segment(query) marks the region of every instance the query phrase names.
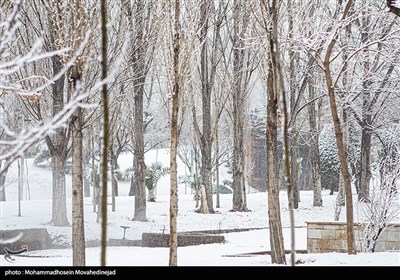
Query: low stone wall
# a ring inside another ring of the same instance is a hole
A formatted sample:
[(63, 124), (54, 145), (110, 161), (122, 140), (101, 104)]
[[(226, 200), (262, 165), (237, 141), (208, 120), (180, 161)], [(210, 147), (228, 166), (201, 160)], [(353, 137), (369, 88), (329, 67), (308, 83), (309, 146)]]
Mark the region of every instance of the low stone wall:
[[(223, 235), (207, 234), (198, 234), (182, 233), (178, 233), (177, 236), (178, 246), (180, 247), (198, 245), (205, 244), (218, 243), (222, 243), (225, 241), (225, 237)], [(142, 247), (169, 247), (169, 234), (157, 233), (142, 233)]]
[[(347, 252), (347, 226), (345, 222), (307, 222), (307, 253), (341, 252)], [(400, 250), (400, 224), (390, 224), (384, 231), (378, 240), (375, 247), (375, 252), (380, 252), (394, 250)], [(364, 228), (362, 224), (355, 224), (354, 229), (356, 250), (360, 253), (363, 237), (363, 232)]]

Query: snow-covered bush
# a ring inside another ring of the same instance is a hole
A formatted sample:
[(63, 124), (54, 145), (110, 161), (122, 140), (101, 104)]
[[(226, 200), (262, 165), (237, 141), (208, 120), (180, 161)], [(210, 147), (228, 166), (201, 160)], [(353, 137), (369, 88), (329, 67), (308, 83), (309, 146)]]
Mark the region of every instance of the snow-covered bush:
[(335, 137), (333, 129), (333, 125), (326, 125), (322, 130), (320, 134), (319, 142), (320, 162), (321, 182), (322, 188), (331, 190), (331, 195), (333, 192), (338, 190), (339, 182), (339, 173), (340, 167), (338, 154)]
[(34, 159), (34, 165), (40, 167), (50, 168), (51, 166), (51, 157), (50, 152), (47, 147), (47, 146), (44, 142), (40, 142), (37, 146), (37, 152)]

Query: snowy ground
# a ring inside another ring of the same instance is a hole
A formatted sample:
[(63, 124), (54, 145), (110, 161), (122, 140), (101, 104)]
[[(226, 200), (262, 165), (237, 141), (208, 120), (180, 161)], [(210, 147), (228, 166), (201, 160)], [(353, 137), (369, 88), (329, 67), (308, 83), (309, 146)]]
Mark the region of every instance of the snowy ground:
[[(270, 255), (253, 255), (249, 257), (233, 257), (229, 255), (258, 252), (269, 250), (269, 240), (266, 193), (251, 193), (247, 195), (248, 206), (251, 212), (239, 213), (230, 212), (232, 200), (232, 194), (221, 195), (221, 207), (216, 215), (207, 215), (195, 213), (195, 203), (189, 191), (181, 186), (179, 200), (178, 231), (246, 228), (265, 228), (246, 232), (225, 234), (226, 243), (185, 247), (178, 248), (178, 265), (226, 266), (271, 265)], [(17, 187), (17, 164), (13, 165), (7, 177), (7, 201), (0, 203), (1, 229), (10, 229), (40, 227), (45, 227), (58, 244), (67, 245), (71, 244), (71, 227), (55, 227), (48, 224), (51, 219), (51, 171), (33, 166), (33, 159), (28, 159), (28, 180), (31, 199), (22, 201), (22, 216), (18, 218)], [(134, 198), (127, 196), (129, 184), (120, 182), (120, 195), (116, 200), (116, 212), (108, 211), (108, 238), (121, 239), (124, 231), (119, 227), (125, 225), (130, 227), (126, 232), (126, 238), (135, 240), (140, 239), (143, 232), (162, 232), (164, 227), (168, 233), (169, 222), (168, 177), (164, 177), (158, 184), (157, 202), (148, 204), (147, 212), (148, 222), (132, 221)], [(381, 253), (349, 255), (336, 253), (322, 254), (298, 254), (297, 258), (301, 265), (324, 266), (364, 266), (400, 266), (400, 252)], [(296, 233), (296, 249), (306, 250), (306, 236), (305, 221), (332, 221), (334, 212), (334, 203), (336, 196), (330, 196), (325, 190), (323, 194), (324, 207), (312, 207), (312, 192), (302, 191), (300, 207), (295, 211)], [(107, 264), (111, 266), (159, 266), (168, 265), (168, 248), (120, 247), (109, 247), (107, 253)], [(72, 266), (72, 252), (70, 248), (27, 252), (29, 256), (47, 256), (45, 263), (43, 258), (17, 257), (14, 264), (7, 262), (0, 255), (0, 266), (10, 265), (25, 266)], [(96, 214), (92, 212), (92, 203), (90, 198), (85, 198), (85, 236), (87, 240), (100, 240), (100, 225), (96, 223)], [(286, 192), (281, 192), (281, 211), (284, 230), (285, 248), (290, 249), (289, 220)], [(87, 248), (87, 265), (100, 265), (100, 248)], [(67, 176), (67, 185), (69, 222), (71, 220), (70, 196), (71, 190), (71, 177)], [(168, 161), (168, 156), (162, 151), (157, 154), (158, 161)], [(355, 202), (355, 220), (360, 220), (360, 210)], [(132, 160), (127, 156), (122, 156), (121, 165), (127, 164)], [(344, 208), (341, 215), (341, 221), (346, 217)], [(146, 163), (151, 163), (155, 159), (147, 157)], [(185, 174), (182, 168), (179, 173)], [(291, 258), (287, 256), (288, 263)], [(27, 192), (25, 187), (24, 197)]]

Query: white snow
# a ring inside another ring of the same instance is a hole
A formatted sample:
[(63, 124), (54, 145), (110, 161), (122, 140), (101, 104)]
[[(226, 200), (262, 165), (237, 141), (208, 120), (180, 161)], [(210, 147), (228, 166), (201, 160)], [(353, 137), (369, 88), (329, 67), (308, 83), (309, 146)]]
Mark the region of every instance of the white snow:
[(395, 0), (395, 2), (394, 0), (391, 6), (395, 7), (396, 8), (400, 9), (400, 1), (399, 0)]
[[(234, 257), (229, 255), (260, 252), (270, 250), (268, 226), (267, 194), (262, 192), (247, 194), (248, 207), (252, 212), (230, 212), (232, 201), (232, 194), (221, 194), (221, 208), (215, 209), (220, 213), (209, 215), (195, 213), (195, 202), (189, 190), (180, 185), (179, 202), (178, 231), (247, 228), (262, 228), (245, 232), (225, 234), (226, 243), (184, 247), (178, 247), (178, 266), (257, 266), (272, 265), (270, 255), (255, 255), (244, 257)], [(45, 227), (58, 244), (67, 245), (71, 243), (71, 227), (55, 227), (48, 224), (51, 219), (51, 171), (33, 166), (33, 159), (28, 159), (28, 173), (26, 179), (29, 183), (30, 200), (22, 200), (22, 217), (18, 217), (17, 188), (17, 162), (12, 165), (8, 174), (6, 186), (7, 202), (0, 202), (0, 219), (1, 229), (9, 229)], [(134, 198), (127, 196), (129, 189), (129, 183), (119, 182), (119, 195), (116, 199), (116, 212), (108, 211), (108, 238), (119, 239), (123, 236), (122, 224), (130, 227), (126, 232), (126, 239), (139, 240), (143, 232), (156, 232), (169, 231), (169, 199), (168, 195), (169, 177), (165, 176), (159, 181), (157, 193), (157, 202), (147, 204), (147, 222), (132, 221)], [(360, 266), (383, 265), (396, 266), (400, 265), (400, 252), (375, 253), (351, 255), (337, 253), (311, 254), (296, 254), (300, 265), (315, 266)], [(296, 249), (306, 250), (306, 221), (333, 221), (335, 196), (330, 196), (328, 191), (323, 192), (323, 207), (312, 207), (312, 191), (302, 191), (299, 209), (295, 210), (296, 234)], [(122, 247), (109, 247), (107, 251), (107, 266), (168, 266), (168, 248)], [(14, 256), (16, 260), (13, 264), (6, 261), (0, 255), (0, 266), (72, 266), (72, 249), (53, 249), (28, 252), (27, 256), (46, 256), (45, 262), (43, 258)], [(90, 240), (100, 240), (100, 225), (96, 223), (96, 214), (92, 212), (91, 198), (85, 198), (85, 239)], [(280, 195), (285, 248), (290, 250), (289, 214), (287, 203), (287, 193), (282, 191)], [(154, 150), (145, 155), (147, 164), (158, 160), (168, 167), (169, 154), (161, 150), (157, 154)], [(86, 249), (87, 265), (100, 266), (100, 249), (95, 247)], [(71, 223), (71, 177), (67, 175), (68, 217)], [(130, 165), (133, 159), (128, 155), (122, 155), (120, 159), (121, 171)], [(359, 220), (360, 212), (357, 207), (356, 197), (354, 197), (355, 207), (355, 220)], [(179, 173), (184, 174), (183, 164), (179, 163)], [(345, 219), (345, 210), (343, 210), (341, 220)], [(26, 199), (27, 191), (25, 186), (24, 199)], [(288, 264), (291, 258), (287, 255)]]

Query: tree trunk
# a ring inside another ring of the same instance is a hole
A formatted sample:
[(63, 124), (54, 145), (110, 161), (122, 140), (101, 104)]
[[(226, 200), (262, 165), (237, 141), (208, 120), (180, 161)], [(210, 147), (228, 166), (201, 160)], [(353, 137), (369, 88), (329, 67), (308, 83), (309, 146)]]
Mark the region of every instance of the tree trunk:
[[(50, 152), (52, 161), (52, 179), (53, 177), (52, 186), (53, 191), (52, 198), (52, 218), (51, 223), (55, 226), (68, 226), (70, 225), (67, 218), (66, 193), (65, 172), (67, 155), (68, 135), (65, 128), (58, 128), (53, 137), (47, 136), (46, 139), (46, 143)], [(64, 106), (64, 75), (52, 84), (52, 115), (55, 116)], [(52, 56), (52, 66), (54, 75), (58, 74), (62, 68), (61, 60), (59, 56)]]
[(85, 241), (84, 218), (83, 187), (83, 161), (82, 144), (83, 140), (82, 129), (82, 117), (81, 110), (79, 107), (71, 120), (72, 132), (72, 203), (72, 234), (73, 266), (85, 266)]
[(134, 216), (134, 220), (139, 221), (146, 221), (146, 189), (145, 182), (146, 168), (144, 156), (144, 143), (143, 120), (143, 99), (144, 89), (142, 83), (135, 92), (134, 103), (134, 137), (133, 141), (134, 153), (134, 169), (135, 201)]
[(169, 254), (169, 266), (177, 266), (178, 254), (177, 250), (178, 246), (177, 237), (177, 226), (178, 204), (178, 192), (177, 169), (177, 158), (178, 136), (178, 124), (179, 104), (179, 100), (181, 92), (180, 85), (181, 87), (181, 79), (179, 71), (180, 57), (180, 40), (181, 36), (180, 15), (180, 0), (175, 0), (174, 30), (173, 51), (173, 78), (172, 109), (171, 114), (170, 141), (170, 230), (169, 243), (170, 247)]
[[(311, 168), (311, 181), (313, 193), (313, 207), (322, 207), (323, 203), (322, 199), (321, 178), (320, 173), (319, 150), (319, 136), (317, 120), (316, 116), (315, 103), (313, 102), (307, 106), (309, 120), (310, 134), (310, 155), (309, 153)], [(314, 100), (315, 96), (315, 89), (311, 84), (309, 87), (309, 101)]]
[(267, 172), (268, 209), (269, 224), (270, 230), (270, 237), (271, 257), (272, 263), (282, 264), (286, 263), (283, 239), (282, 227), (280, 211), (279, 192), (279, 174), (278, 163), (277, 140), (277, 123), (278, 121), (277, 116), (278, 100), (272, 75), (272, 66), (270, 61), (269, 67), (269, 71), (267, 85), (267, 117), (266, 140)]
[(290, 135), (288, 140), (290, 143), (290, 149), (289, 147), (290, 153), (290, 171), (291, 177), (290, 179), (292, 187), (293, 195), (293, 207), (294, 209), (298, 209), (300, 200), (300, 193), (298, 181), (297, 149), (297, 137), (295, 137), (295, 130), (296, 129), (292, 128), (293, 130), (289, 133)]
[[(103, 119), (103, 138), (102, 155), (101, 186), (102, 190), (101, 213), (101, 266), (106, 266), (107, 226), (107, 197), (108, 165), (108, 158), (109, 136), (109, 115), (108, 92), (108, 88), (106, 82), (102, 87), (101, 95), (102, 99)], [(101, 79), (103, 80), (107, 79), (107, 17), (107, 8), (105, 0), (101, 0), (100, 4), (101, 22)]]
[(241, 16), (244, 17), (241, 13), (242, 3), (241, 1), (234, 1), (233, 15), (234, 19), (233, 64), (233, 96), (232, 100), (233, 104), (233, 155), (232, 164), (233, 180), (232, 184), (233, 192), (233, 206), (232, 211), (248, 211), (248, 210), (244, 202), (244, 196), (243, 189), (245, 161), (244, 154), (244, 147), (243, 143), (244, 135), (244, 126), (245, 88), (243, 84), (243, 73), (245, 69), (243, 47), (241, 42), (239, 26), (241, 22)]
[(200, 57), (201, 69), (200, 67), (201, 83), (202, 105), (202, 134), (200, 138), (200, 145), (202, 157), (201, 156), (202, 165), (201, 169), (202, 185), (204, 185), (206, 198), (207, 208), (203, 204), (203, 198), (201, 201), (200, 212), (203, 213), (201, 209), (208, 209), (209, 213), (214, 213), (213, 207), (212, 184), (212, 165), (211, 150), (212, 146), (211, 131), (212, 127), (211, 122), (211, 84), (209, 78), (209, 73), (208, 69), (209, 65), (208, 56), (208, 45), (207, 41), (209, 8), (210, 2), (206, 0), (201, 2), (201, 16), (200, 23), (201, 27), (200, 42), (202, 44)]
[(65, 169), (66, 167), (66, 157), (61, 155), (57, 154), (52, 157), (52, 162), (53, 184), (52, 209), (52, 219), (51, 223), (55, 226), (68, 226), (70, 225), (67, 218), (66, 193)]
[(216, 127), (215, 134), (215, 152), (216, 166), (215, 170), (216, 176), (215, 174), (216, 182), (216, 208), (220, 208), (220, 185), (219, 166), (219, 144), (218, 127)]
[(195, 170), (194, 179), (195, 197), (196, 205), (195, 203), (195, 208), (198, 208), (199, 206), (200, 195), (199, 192), (199, 186), (198, 181), (199, 183), (198, 172), (198, 164), (197, 151), (195, 148), (194, 159)]
[[(110, 147), (110, 159), (111, 177), (111, 181), (112, 199), (112, 212), (115, 212), (116, 207), (115, 202), (116, 204), (115, 197), (115, 166), (113, 150), (113, 144), (111, 144)], [(111, 138), (111, 142), (113, 141)]]
[[(329, 101), (332, 118), (335, 130), (336, 141), (343, 179), (346, 199), (346, 208), (347, 230), (347, 238), (348, 254), (356, 254), (354, 239), (354, 231), (353, 208), (351, 184), (350, 174), (348, 168), (346, 151), (339, 117), (335, 97), (335, 88), (332, 80), (331, 65), (331, 54), (336, 43), (336, 39), (338, 36), (339, 28), (338, 28), (335, 35), (329, 43), (324, 59), (324, 65), (326, 84), (328, 91)], [(352, 0), (348, 0), (345, 9), (343, 13), (342, 20), (346, 17), (353, 2)]]
[[(6, 201), (6, 197), (5, 186), (6, 178), (9, 167), (8, 166), (0, 176), (0, 201)], [(0, 161), (0, 170), (2, 166), (2, 161)], [(7, 163), (6, 164), (7, 166)]]
[[(295, 85), (296, 75), (297, 71), (295, 70), (295, 66), (298, 62), (295, 56), (292, 44), (290, 44), (289, 57), (289, 90), (290, 96), (289, 101), (290, 119), (290, 131), (288, 140), (290, 148), (290, 172), (291, 176), (290, 181), (292, 187), (293, 193), (293, 208), (298, 210), (300, 199), (300, 194), (298, 180), (297, 148), (297, 136), (296, 119), (297, 119), (295, 110), (296, 108), (296, 83)], [(294, 30), (293, 25), (293, 16), (292, 1), (288, 0), (287, 3), (288, 20), (289, 42), (294, 40), (293, 39)]]
[[(83, 169), (85, 170), (89, 170), (90, 162), (90, 152), (89, 150), (91, 146), (91, 141), (90, 132), (88, 132), (86, 136), (87, 144), (86, 142), (86, 147), (84, 147), (84, 151), (85, 157), (84, 155)], [(90, 197), (90, 187), (91, 189), (90, 175), (85, 172), (85, 175), (83, 176), (84, 184), (84, 197)]]
[[(280, 71), (278, 63), (279, 58), (277, 34), (277, 9), (275, 0), (267, 3), (263, 1), (264, 8), (268, 11), (272, 19), (272, 29), (268, 30), (269, 40), (269, 53), (270, 57), (268, 62), (267, 91), (267, 116), (266, 139), (267, 175), (268, 205), (268, 212), (270, 232), (271, 262), (279, 264), (286, 264), (280, 209), (279, 194), (279, 178), (277, 137), (278, 135), (278, 92), (280, 86), (284, 95), (284, 90), (278, 79)], [(292, 202), (291, 189), (288, 188), (289, 207)], [(286, 167), (290, 173), (290, 167), (287, 161)], [(290, 176), (287, 177), (290, 181)], [(287, 142), (285, 146), (287, 147)]]
[(145, 184), (146, 168), (144, 156), (144, 134), (143, 105), (144, 87), (146, 71), (145, 70), (145, 63), (144, 34), (145, 30), (144, 21), (144, 1), (138, 1), (136, 4), (136, 9), (135, 14), (133, 17), (135, 23), (136, 35), (134, 42), (134, 50), (131, 56), (135, 78), (134, 85), (134, 130), (133, 134), (134, 166), (134, 177), (135, 199), (134, 220), (139, 221), (146, 221), (146, 188)]
[(370, 181), (372, 176), (371, 171), (371, 129), (366, 126), (370, 125), (368, 124), (362, 127), (361, 138), (361, 154), (360, 161), (359, 178), (358, 182), (359, 184), (358, 201), (369, 202), (370, 200), (369, 193), (369, 189)]
[(100, 194), (99, 185), (99, 180), (97, 172), (97, 168), (95, 164), (95, 156), (94, 151), (95, 151), (93, 127), (92, 125), (91, 141), (92, 147), (91, 145), (92, 150), (91, 154), (92, 160), (92, 176), (93, 196), (93, 201), (92, 199), (93, 205), (93, 211), (95, 214), (97, 210), (97, 206), (99, 205), (99, 192)]

